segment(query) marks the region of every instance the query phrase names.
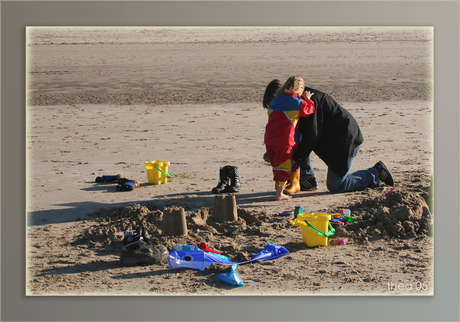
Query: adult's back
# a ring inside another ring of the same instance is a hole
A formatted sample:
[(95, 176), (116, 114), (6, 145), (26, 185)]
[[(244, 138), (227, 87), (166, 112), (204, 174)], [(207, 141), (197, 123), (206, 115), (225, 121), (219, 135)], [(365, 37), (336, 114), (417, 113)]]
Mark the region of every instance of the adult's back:
[(294, 160), (302, 161), (309, 156), (312, 151), (320, 158), (321, 158), (332, 171), (339, 176), (343, 176), (349, 171), (350, 157), (351, 153), (355, 148), (363, 143), (364, 139), (356, 119), (345, 109), (329, 95), (318, 90), (306, 87), (306, 90), (315, 93), (311, 98), (315, 104), (315, 110), (313, 114), (308, 117), (300, 118), (299, 123), (299, 129), (302, 135), (302, 141), (298, 144), (298, 148), (293, 157)]

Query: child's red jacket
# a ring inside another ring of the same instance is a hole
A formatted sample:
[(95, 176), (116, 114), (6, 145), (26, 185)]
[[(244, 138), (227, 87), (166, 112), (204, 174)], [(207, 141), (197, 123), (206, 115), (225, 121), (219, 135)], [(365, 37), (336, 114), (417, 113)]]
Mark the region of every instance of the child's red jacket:
[(294, 138), (295, 130), (298, 121), (300, 117), (305, 117), (313, 113), (315, 109), (315, 106), (312, 100), (303, 100), (300, 95), (296, 94), (277, 95), (271, 102), (268, 111), (269, 117), (265, 132), (264, 143), (267, 145), (283, 147), (293, 147), (296, 143)]

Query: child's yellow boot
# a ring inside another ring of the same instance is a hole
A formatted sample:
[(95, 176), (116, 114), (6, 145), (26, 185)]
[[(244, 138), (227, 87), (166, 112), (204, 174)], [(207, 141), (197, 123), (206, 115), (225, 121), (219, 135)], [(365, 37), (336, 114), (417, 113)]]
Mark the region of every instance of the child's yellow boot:
[(291, 194), (299, 192), (301, 190), (300, 183), (300, 171), (291, 171), (290, 176), (290, 184), (288, 188), (284, 190), (284, 193), (287, 194)]

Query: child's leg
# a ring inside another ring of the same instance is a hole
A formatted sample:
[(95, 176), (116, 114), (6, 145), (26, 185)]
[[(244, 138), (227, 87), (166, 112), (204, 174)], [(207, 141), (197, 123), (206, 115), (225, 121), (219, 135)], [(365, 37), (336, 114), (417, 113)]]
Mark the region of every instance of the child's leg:
[(279, 182), (277, 181), (275, 186), (276, 188), (275, 198), (277, 201), (286, 200), (292, 199), (292, 197), (288, 195), (285, 195), (283, 192), (286, 182)]
[(292, 194), (301, 191), (300, 180), (300, 167), (295, 164), (291, 166), (290, 180), (290, 184), (288, 188), (285, 191), (286, 194)]
[(293, 198), (284, 194), (283, 191), (287, 181), (290, 179), (291, 165), (290, 152), (289, 148), (269, 147), (267, 145), (267, 151), (268, 157), (273, 168), (274, 180), (276, 183), (276, 192), (275, 196), (276, 200), (287, 200)]

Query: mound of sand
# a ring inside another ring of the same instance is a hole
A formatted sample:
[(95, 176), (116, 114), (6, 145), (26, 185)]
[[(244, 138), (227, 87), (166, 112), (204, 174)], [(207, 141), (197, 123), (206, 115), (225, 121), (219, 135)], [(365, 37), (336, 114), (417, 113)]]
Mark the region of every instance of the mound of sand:
[[(194, 245), (203, 241), (211, 245), (213, 249), (220, 251), (228, 256), (244, 260), (251, 253), (257, 252), (263, 244), (262, 240), (269, 237), (275, 242), (279, 240), (289, 249), (289, 245), (285, 245), (287, 240), (295, 240), (300, 232), (290, 224), (291, 217), (287, 217), (259, 210), (249, 210), (238, 207), (238, 220), (221, 223), (214, 221), (212, 214), (213, 209), (205, 207), (196, 211), (186, 212), (187, 230), (187, 235), (179, 236), (168, 236), (162, 235), (163, 211), (168, 210), (181, 210), (178, 206), (168, 207), (161, 210), (150, 204), (141, 205), (137, 203), (127, 207), (103, 208), (89, 215), (99, 223), (87, 229), (80, 237), (80, 242), (88, 243), (102, 248), (106, 245), (121, 245), (123, 233), (134, 230), (141, 225), (147, 228), (152, 237), (154, 244), (160, 244), (169, 247), (180, 244)], [(418, 188), (404, 187), (397, 188), (390, 196), (386, 196), (382, 189), (367, 189), (361, 193), (361, 200), (356, 201), (348, 207), (357, 221), (337, 226), (335, 235), (331, 239), (346, 237), (349, 243), (363, 243), (380, 239), (388, 240), (392, 238), (403, 239), (432, 236), (433, 218), (427, 200), (430, 201), (430, 181), (418, 181)], [(341, 209), (328, 209), (327, 213), (336, 213)]]

